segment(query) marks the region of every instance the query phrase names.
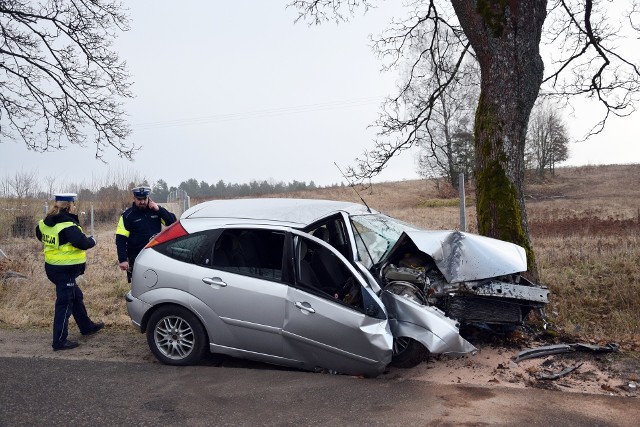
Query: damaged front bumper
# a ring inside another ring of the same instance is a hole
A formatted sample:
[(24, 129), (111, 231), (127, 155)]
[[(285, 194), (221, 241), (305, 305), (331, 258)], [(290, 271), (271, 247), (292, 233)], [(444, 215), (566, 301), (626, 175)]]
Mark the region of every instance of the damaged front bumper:
[[(496, 280), (490, 280), (479, 282), (468, 282), (457, 284), (457, 292), (460, 294), (482, 296), (487, 296), (499, 298), (512, 299), (537, 303), (548, 304), (549, 290), (543, 287), (535, 286), (527, 281), (528, 285), (524, 284), (517, 284), (504, 282)], [(519, 281), (526, 281), (521, 276)]]

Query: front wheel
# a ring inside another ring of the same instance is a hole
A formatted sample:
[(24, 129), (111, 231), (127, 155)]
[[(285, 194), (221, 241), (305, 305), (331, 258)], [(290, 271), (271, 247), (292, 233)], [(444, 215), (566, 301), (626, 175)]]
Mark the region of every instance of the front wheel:
[(149, 347), (156, 358), (164, 364), (180, 366), (192, 365), (198, 362), (203, 356), (207, 340), (203, 325), (195, 315), (185, 308), (178, 306), (167, 306), (160, 308), (150, 317), (146, 334)]
[(416, 366), (420, 363), (425, 360), (429, 353), (428, 349), (419, 342), (407, 337), (395, 337), (393, 344), (393, 356), (390, 365), (395, 367), (404, 368), (411, 368)]

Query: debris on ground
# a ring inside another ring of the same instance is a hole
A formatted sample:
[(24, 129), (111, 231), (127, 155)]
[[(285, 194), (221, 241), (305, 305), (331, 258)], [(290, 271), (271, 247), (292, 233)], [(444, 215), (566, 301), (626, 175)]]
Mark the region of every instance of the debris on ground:
[(569, 374), (577, 369), (584, 364), (581, 362), (577, 364), (576, 365), (567, 367), (560, 371), (555, 373), (547, 374), (541, 374), (536, 377), (540, 380), (555, 380), (563, 377)]
[(615, 343), (610, 343), (603, 346), (594, 345), (583, 343), (575, 343), (573, 344), (558, 344), (538, 347), (524, 350), (518, 353), (514, 360), (516, 362), (528, 359), (540, 357), (545, 357), (551, 355), (579, 351), (588, 351), (596, 353), (602, 353), (619, 352), (619, 345)]

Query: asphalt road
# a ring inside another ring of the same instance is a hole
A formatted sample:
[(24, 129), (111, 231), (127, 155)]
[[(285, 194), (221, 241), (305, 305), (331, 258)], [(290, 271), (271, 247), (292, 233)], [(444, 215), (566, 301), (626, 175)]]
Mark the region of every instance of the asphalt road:
[(635, 426), (640, 418), (640, 401), (623, 397), (560, 393), (546, 390), (473, 387), (461, 385), (436, 385), (422, 381), (366, 379), (338, 375), (320, 374), (265, 368), (256, 369), (201, 366), (178, 368), (158, 364), (12, 357), (0, 357), (0, 426), (130, 426), (301, 426), (344, 426), (487, 425)]

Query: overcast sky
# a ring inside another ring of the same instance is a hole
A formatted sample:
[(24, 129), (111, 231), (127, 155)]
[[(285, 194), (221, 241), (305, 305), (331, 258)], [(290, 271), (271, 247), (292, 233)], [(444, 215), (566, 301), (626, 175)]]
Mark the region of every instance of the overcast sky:
[[(246, 183), (252, 180), (303, 181), (326, 185), (344, 181), (334, 162), (344, 170), (364, 150), (371, 147), (375, 132), (367, 127), (376, 120), (383, 97), (394, 91), (397, 75), (380, 72), (381, 64), (371, 52), (369, 35), (379, 33), (393, 16), (402, 15), (401, 1), (383, 2), (380, 8), (355, 17), (351, 22), (310, 27), (302, 22), (295, 24), (296, 10), (284, 8), (289, 0), (184, 1), (177, 7), (175, 2), (144, 0), (129, 3), (132, 30), (120, 36), (116, 45), (131, 72), (136, 98), (126, 104), (133, 132), (129, 140), (142, 148), (131, 163), (109, 152), (105, 155), (106, 165), (94, 159), (95, 149), (89, 144), (87, 148), (71, 147), (56, 153), (35, 153), (27, 150), (23, 144), (4, 141), (0, 146), (0, 168), (3, 176), (20, 171), (36, 171), (42, 177), (60, 174), (59, 182), (91, 185), (115, 174), (145, 178), (151, 182), (162, 178), (172, 187), (190, 178), (208, 182)], [(640, 163), (636, 113), (633, 118), (612, 121), (606, 132), (586, 142), (570, 144), (570, 165), (626, 163)], [(415, 150), (395, 159), (377, 181), (416, 179)], [(576, 139), (587, 128), (587, 111), (581, 111), (569, 123)]]

